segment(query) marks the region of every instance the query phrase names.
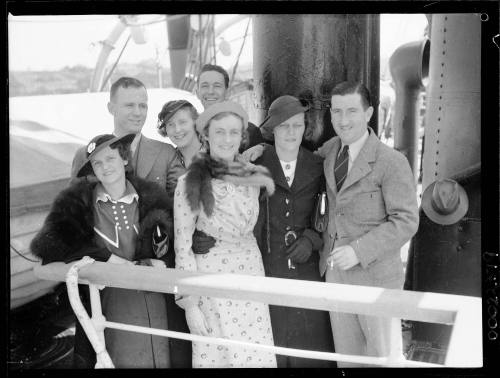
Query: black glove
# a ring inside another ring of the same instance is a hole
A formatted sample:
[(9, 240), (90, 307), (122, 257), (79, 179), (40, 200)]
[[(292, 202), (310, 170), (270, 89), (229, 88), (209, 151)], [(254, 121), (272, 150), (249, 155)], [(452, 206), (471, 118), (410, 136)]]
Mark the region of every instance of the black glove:
[(287, 256), (292, 262), (297, 263), (304, 263), (308, 260), (311, 255), (312, 251), (312, 243), (307, 237), (301, 236), (291, 245), (286, 249)]
[(211, 248), (215, 245), (216, 240), (211, 236), (197, 229), (196, 228), (192, 238), (192, 247), (193, 253), (198, 254), (204, 254), (208, 253)]

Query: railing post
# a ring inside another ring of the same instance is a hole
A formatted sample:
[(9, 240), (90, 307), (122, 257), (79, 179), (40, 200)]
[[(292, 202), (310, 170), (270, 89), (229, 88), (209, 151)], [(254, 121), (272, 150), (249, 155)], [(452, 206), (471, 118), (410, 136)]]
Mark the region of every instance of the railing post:
[(102, 313), (101, 300), (100, 301), (99, 285), (89, 284), (90, 297), (91, 303), (92, 318), (91, 319), (100, 341), (105, 348), (105, 344), (104, 331), (105, 327), (104, 322), (105, 324), (106, 319)]
[(390, 333), (390, 340), (389, 338), (390, 345), (389, 354), (387, 358), (387, 365), (394, 367), (399, 366), (403, 366), (406, 360), (404, 357), (402, 343), (402, 339), (401, 318), (391, 318)]
[[(105, 348), (105, 345), (101, 342), (100, 337), (97, 333), (92, 321), (89, 317), (80, 299), (78, 287), (78, 270), (84, 266), (93, 263), (95, 260), (85, 255), (82, 259), (71, 266), (66, 275), (66, 282), (69, 300), (72, 308), (96, 353), (97, 362), (95, 366), (97, 368), (115, 368), (108, 353)], [(95, 287), (91, 292), (99, 294)], [(100, 299), (99, 301), (99, 308), (100, 306)]]

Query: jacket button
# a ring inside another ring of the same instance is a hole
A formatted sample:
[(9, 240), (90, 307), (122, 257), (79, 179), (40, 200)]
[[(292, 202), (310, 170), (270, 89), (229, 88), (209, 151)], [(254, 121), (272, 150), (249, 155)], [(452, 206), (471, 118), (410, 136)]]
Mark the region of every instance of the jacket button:
[(289, 203), (289, 199), (287, 198), (285, 198), (285, 202), (288, 206)]
[(329, 234), (330, 238), (334, 238), (334, 235), (331, 233)]
[(160, 178), (161, 177), (156, 177), (156, 180), (159, 180)]
[(288, 231), (292, 228), (289, 226), (287, 226), (285, 227), (286, 231)]
[(285, 214), (285, 217), (289, 217), (290, 213), (290, 212), (287, 211)]

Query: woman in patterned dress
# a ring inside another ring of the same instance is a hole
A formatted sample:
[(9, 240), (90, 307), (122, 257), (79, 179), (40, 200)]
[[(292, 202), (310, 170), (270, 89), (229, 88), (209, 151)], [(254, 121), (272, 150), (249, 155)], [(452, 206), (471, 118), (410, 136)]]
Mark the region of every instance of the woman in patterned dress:
[[(274, 190), (274, 184), (266, 168), (236, 160), (238, 149), (243, 141), (249, 117), (241, 106), (233, 102), (226, 101), (213, 105), (201, 114), (196, 123), (197, 131), (207, 139), (208, 151), (199, 155), (190, 166), (187, 173), (179, 178), (174, 200), (174, 214), (176, 265), (177, 269), (216, 273), (231, 273), (264, 276), (264, 270), (261, 256), (253, 231), (259, 212), (259, 192), (262, 185), (270, 195)], [(268, 306), (259, 302), (191, 295), (177, 298), (177, 304), (185, 310), (187, 322), (191, 332), (195, 334), (263, 344), (273, 345), (273, 339)], [(220, 345), (202, 342), (193, 342), (193, 367), (277, 367), (274, 353), (244, 347)], [(204, 254), (194, 254), (192, 248), (192, 236), (196, 228), (216, 238), (216, 245)]]

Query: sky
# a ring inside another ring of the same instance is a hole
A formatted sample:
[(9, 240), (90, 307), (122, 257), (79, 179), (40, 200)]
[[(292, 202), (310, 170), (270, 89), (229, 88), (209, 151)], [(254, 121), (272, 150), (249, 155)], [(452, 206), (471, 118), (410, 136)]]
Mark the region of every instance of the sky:
[[(67, 66), (82, 65), (91, 68), (95, 67), (101, 48), (101, 41), (105, 40), (118, 22), (118, 16), (110, 15), (41, 16), (16, 16), (8, 15), (8, 56), (9, 69), (14, 71), (25, 70), (37, 71), (42, 70), (58, 70)], [(146, 44), (129, 43), (119, 62), (136, 63), (144, 59), (159, 59), (162, 65), (169, 66), (166, 22), (155, 22), (162, 20), (165, 15), (139, 15), (140, 22), (149, 23), (144, 28), (146, 39)], [(383, 14), (380, 21), (381, 29), (381, 55), (388, 57), (397, 47), (406, 42), (418, 40), (423, 37), (423, 31), (427, 23), (426, 17), (421, 14)], [(217, 55), (217, 63), (225, 67), (232, 67), (237, 60), (249, 18), (244, 18), (223, 32), (216, 40), (218, 44), (223, 38), (230, 42), (231, 52), (230, 56)], [(251, 38), (252, 26), (250, 21), (248, 36), (240, 57), (239, 65), (252, 64), (252, 42)], [(128, 36), (128, 30), (120, 36), (114, 48), (107, 61), (114, 63)], [(238, 15), (218, 15), (216, 26), (226, 22)]]

